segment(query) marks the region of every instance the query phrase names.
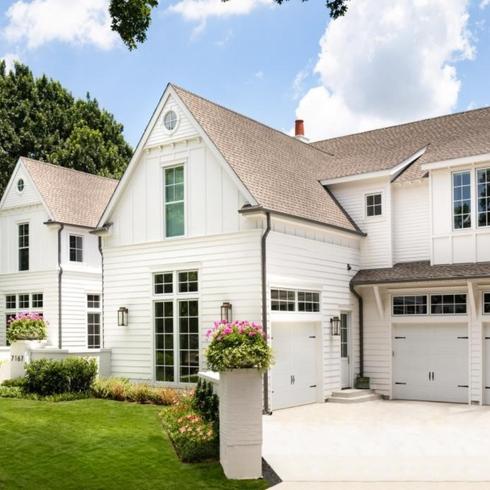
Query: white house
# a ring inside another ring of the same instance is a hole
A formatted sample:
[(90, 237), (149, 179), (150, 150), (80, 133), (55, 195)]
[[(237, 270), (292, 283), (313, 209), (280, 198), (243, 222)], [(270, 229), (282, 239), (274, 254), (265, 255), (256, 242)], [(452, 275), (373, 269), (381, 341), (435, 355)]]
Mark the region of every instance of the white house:
[(98, 238), (91, 233), (116, 186), (116, 180), (96, 176), (26, 158), (20, 158), (17, 164), (0, 203), (0, 345), (5, 345), (5, 334), (8, 320), (19, 311), (33, 311), (41, 313), (48, 323), (48, 344), (59, 349), (98, 349), (102, 348), (102, 269)]

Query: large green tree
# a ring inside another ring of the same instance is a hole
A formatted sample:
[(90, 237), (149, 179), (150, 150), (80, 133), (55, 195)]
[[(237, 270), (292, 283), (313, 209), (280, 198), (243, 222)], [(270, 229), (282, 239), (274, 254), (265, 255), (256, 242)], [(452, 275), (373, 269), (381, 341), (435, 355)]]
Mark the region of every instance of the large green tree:
[[(135, 49), (139, 43), (143, 43), (147, 37), (147, 31), (150, 25), (151, 21), (152, 10), (159, 5), (159, 0), (111, 0), (109, 9), (112, 20), (112, 29), (118, 33), (123, 41), (130, 50)], [(325, 4), (331, 17), (335, 19), (345, 14), (347, 10), (347, 4), (350, 0), (326, 0)], [(280, 5), (289, 0), (274, 0), (274, 2)], [(234, 0), (221, 0), (225, 2)], [(304, 2), (308, 0), (300, 0)]]
[(27, 66), (17, 63), (13, 71), (7, 71), (3, 60), (0, 64), (0, 196), (4, 190), (17, 161), (21, 155), (100, 175), (115, 177), (121, 176), (132, 154), (132, 150), (123, 137), (123, 126), (117, 122), (109, 112), (100, 108), (97, 100), (88, 96), (84, 99), (76, 99), (58, 82), (45, 76), (36, 78)]

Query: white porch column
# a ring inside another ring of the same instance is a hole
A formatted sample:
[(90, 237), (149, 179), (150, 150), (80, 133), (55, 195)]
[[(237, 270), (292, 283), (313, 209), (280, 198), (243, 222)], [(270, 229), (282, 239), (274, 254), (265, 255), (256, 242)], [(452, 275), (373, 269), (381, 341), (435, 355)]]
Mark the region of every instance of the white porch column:
[(262, 375), (258, 369), (238, 369), (220, 373), (219, 395), (220, 435), (220, 461), (227, 479), (256, 479), (262, 477)]

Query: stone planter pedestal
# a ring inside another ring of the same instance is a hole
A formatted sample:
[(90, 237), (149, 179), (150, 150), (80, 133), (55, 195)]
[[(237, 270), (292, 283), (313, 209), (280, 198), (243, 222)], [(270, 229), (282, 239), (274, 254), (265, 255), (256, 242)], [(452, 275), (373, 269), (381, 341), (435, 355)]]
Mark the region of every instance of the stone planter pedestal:
[(10, 349), (10, 375), (11, 379), (25, 376), (25, 364), (31, 362), (31, 351), (42, 346), (44, 342), (35, 340), (20, 340), (11, 344)]
[(220, 372), (219, 391), (220, 402), (219, 406), (220, 422), (220, 461), (227, 479), (256, 479), (262, 477), (262, 375), (258, 369), (238, 369), (233, 371)]

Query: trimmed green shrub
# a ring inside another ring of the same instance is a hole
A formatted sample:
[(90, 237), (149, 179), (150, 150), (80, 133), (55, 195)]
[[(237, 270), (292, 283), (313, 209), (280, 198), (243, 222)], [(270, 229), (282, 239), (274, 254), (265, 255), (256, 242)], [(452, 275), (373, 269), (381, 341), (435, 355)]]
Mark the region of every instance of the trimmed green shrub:
[(27, 393), (35, 393), (42, 396), (46, 396), (64, 393), (81, 393), (88, 392), (93, 384), (97, 374), (97, 364), (95, 360), (90, 360), (82, 358), (72, 357), (61, 360), (43, 359), (32, 362), (26, 365), (26, 371), (25, 384), (24, 388)]
[(207, 421), (212, 423), (217, 431), (219, 426), (219, 397), (214, 393), (212, 384), (199, 378), (192, 400), (192, 407)]
[(47, 338), (47, 328), (46, 323), (42, 317), (42, 316), (37, 313), (18, 313), (8, 322), (6, 333), (7, 341), (11, 344), (16, 341), (21, 340), (43, 340)]
[(255, 323), (251, 323), (247, 321), (236, 321), (232, 323), (222, 321), (214, 323), (214, 328), (208, 331), (208, 338), (210, 338), (210, 343), (206, 353), (208, 366), (214, 371), (228, 371), (234, 369), (239, 369), (256, 368), (263, 371), (268, 369), (272, 363), (272, 351), (261, 326)]
[(0, 398), (16, 398), (32, 400), (43, 401), (57, 402), (62, 401), (71, 401), (81, 399), (89, 398), (91, 394), (87, 393), (64, 393), (46, 396), (39, 395), (35, 393), (29, 393), (25, 392), (22, 388), (18, 387), (0, 385)]
[(180, 459), (184, 462), (195, 462), (211, 460), (216, 460), (219, 456), (219, 443), (218, 434), (212, 423), (207, 421), (198, 413), (192, 407), (193, 402), (192, 397), (187, 396), (182, 398), (178, 403), (162, 411), (161, 416), (163, 425), (169, 436)]
[(25, 378), (23, 377), (18, 377), (16, 378), (4, 380), (1, 384), (2, 386), (13, 387), (18, 387), (23, 388), (25, 384)]
[(171, 405), (178, 401), (180, 396), (179, 391), (172, 389), (160, 387), (154, 387), (147, 384), (132, 383), (128, 380), (120, 378), (107, 378), (96, 380), (92, 388), (92, 393), (95, 398), (99, 398), (110, 399), (120, 401), (129, 401), (139, 403), (149, 403), (159, 405)]

